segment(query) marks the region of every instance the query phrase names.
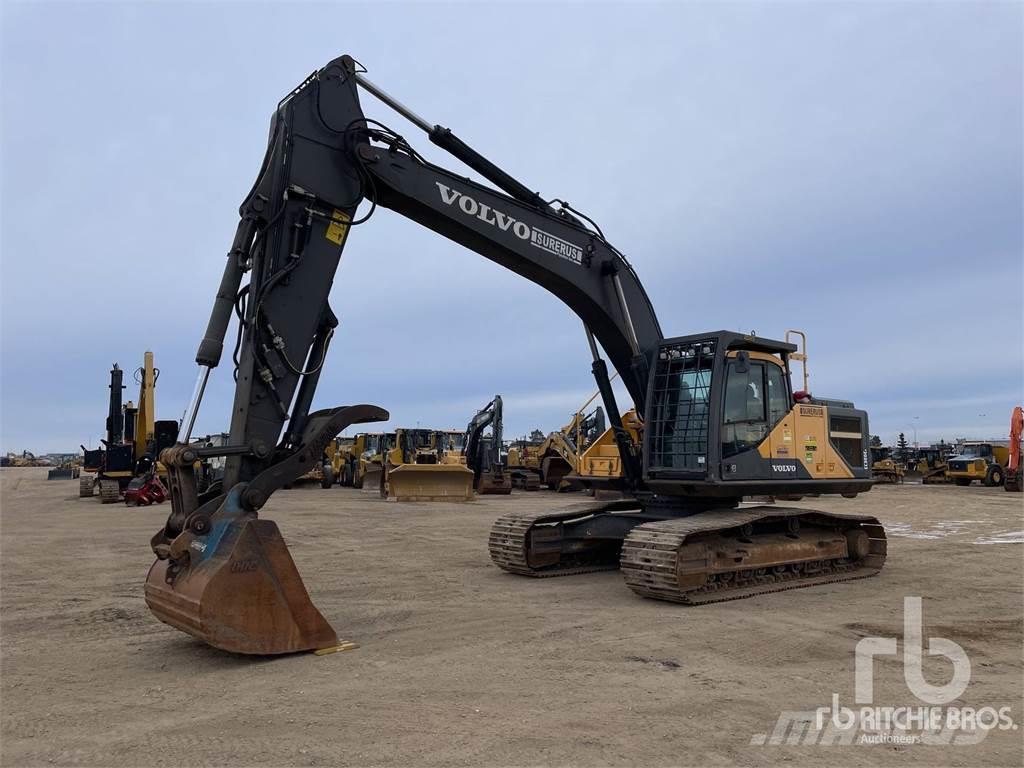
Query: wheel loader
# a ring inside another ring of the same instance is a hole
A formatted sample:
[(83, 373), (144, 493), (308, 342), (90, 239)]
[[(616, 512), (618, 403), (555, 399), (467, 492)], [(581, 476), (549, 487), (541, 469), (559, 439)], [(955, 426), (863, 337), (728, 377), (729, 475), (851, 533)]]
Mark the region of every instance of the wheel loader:
[[(621, 458), (620, 500), (584, 503), (546, 512), (511, 512), (493, 523), (487, 544), (493, 563), (511, 574), (545, 578), (618, 567), (628, 588), (643, 597), (691, 606), (829, 583), (837, 604), (855, 599), (873, 605), (878, 589), (834, 585), (880, 573), (886, 556), (885, 530), (875, 517), (781, 506), (739, 506), (745, 496), (834, 494), (849, 498), (871, 490), (868, 415), (848, 400), (811, 395), (805, 363), (802, 389), (792, 386), (791, 363), (805, 354), (791, 341), (725, 330), (666, 335), (635, 269), (593, 220), (557, 196), (543, 196), (487, 159), (444, 126), (429, 123), (372, 82), (354, 58), (345, 54), (315, 71), (287, 93), (272, 114), (266, 152), (255, 182), (239, 208), (240, 217), (196, 358), (200, 376), (185, 418), (184, 442), (162, 452), (171, 485), (171, 514), (149, 542), (156, 558), (145, 581), (145, 602), (159, 619), (216, 647), (236, 653), (273, 654), (337, 647), (337, 633), (309, 598), (277, 524), (258, 515), (273, 492), (313, 467), (327, 443), (352, 424), (389, 420), (388, 411), (368, 403), (311, 410), (319, 378), (338, 321), (327, 300), (348, 237), (369, 238), (381, 222), (372, 213), (383, 206), (548, 290), (580, 319), (595, 379)], [(229, 325), (236, 312), (240, 318), (229, 445), (216, 449), (191, 447), (188, 442), (211, 372), (220, 362)], [(363, 93), (389, 107), (487, 183), (424, 160), (401, 131), (363, 113)], [(197, 494), (193, 462), (214, 450), (227, 458), (223, 486), (217, 493)], [(636, 439), (623, 423), (609, 375), (609, 363), (618, 373), (643, 426)], [(654, 163), (665, 148), (656, 142), (626, 155), (638, 166)], [(750, 316), (743, 302), (730, 301), (736, 324), (761, 325), (765, 317)], [(409, 436), (402, 440), (400, 473), (420, 444)], [(637, 142), (615, 130), (606, 149)], [(622, 191), (642, 194), (626, 174)], [(679, 284), (676, 291), (683, 297), (695, 286)]]
[(462, 463), (444, 463), (443, 458), (447, 444), (447, 433), (438, 430), (401, 428), (396, 430), (395, 445), (385, 453), (383, 478), (380, 493), (383, 498), (392, 501), (470, 501), (473, 497), (473, 472)]
[(384, 455), (395, 445), (395, 433), (381, 433), (358, 433), (349, 452), (348, 464), (343, 485), (378, 493), (383, 483), (383, 473)]

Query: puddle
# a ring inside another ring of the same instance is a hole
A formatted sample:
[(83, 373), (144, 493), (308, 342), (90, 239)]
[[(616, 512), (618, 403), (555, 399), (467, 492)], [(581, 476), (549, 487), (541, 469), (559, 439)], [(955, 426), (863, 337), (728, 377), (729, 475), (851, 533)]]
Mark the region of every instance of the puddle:
[(977, 538), (974, 542), (976, 544), (989, 544), (1024, 543), (1024, 531), (1010, 531)]
[(1024, 543), (1024, 531), (1013, 531), (979, 534), (978, 527), (987, 525), (987, 521), (973, 520), (941, 520), (943, 521), (925, 522), (926, 527), (916, 528), (906, 523), (887, 523), (885, 527), (888, 536), (896, 538), (908, 538), (922, 540), (936, 540), (953, 536), (968, 535), (975, 534), (974, 544)]

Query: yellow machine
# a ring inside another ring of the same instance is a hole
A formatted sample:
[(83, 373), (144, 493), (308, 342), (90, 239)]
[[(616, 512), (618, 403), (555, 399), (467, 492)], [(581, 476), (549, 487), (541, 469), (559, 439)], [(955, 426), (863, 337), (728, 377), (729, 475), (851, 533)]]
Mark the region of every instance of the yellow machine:
[(546, 439), (541, 430), (535, 430), (529, 438), (511, 441), (508, 446), (506, 458), (506, 465), (511, 477), (511, 481), (514, 488), (530, 491), (540, 490), (541, 484), (539, 451)]
[(463, 463), (445, 463), (443, 459), (448, 441), (448, 432), (425, 429), (397, 429), (395, 443), (386, 453), (381, 496), (389, 500), (406, 501), (467, 501), (473, 499), (473, 473)]
[(937, 448), (918, 450), (918, 458), (911, 468), (913, 472), (921, 477), (922, 484), (944, 484), (950, 482), (948, 474), (948, 466), (945, 452)]
[(138, 475), (144, 474), (155, 468), (157, 475), (166, 481), (166, 468), (156, 460), (162, 448), (175, 444), (179, 424), (174, 420), (155, 420), (155, 388), (160, 372), (154, 365), (154, 357), (152, 351), (145, 351), (143, 364), (134, 374), (139, 387), (137, 406), (130, 400), (122, 406), (120, 402), (121, 378), (122, 371), (115, 365), (112, 371), (110, 413), (108, 417), (108, 439), (104, 449), (93, 451), (86, 450), (83, 470), (80, 477), (80, 497), (93, 496), (98, 487), (101, 502), (106, 504), (120, 501), (129, 483)]
[(395, 433), (358, 433), (347, 451), (346, 466), (341, 482), (343, 486), (370, 490), (378, 493), (383, 481), (383, 468), (384, 454), (394, 443)]
[(984, 441), (969, 441), (964, 443), (958, 454), (950, 457), (947, 463), (947, 475), (957, 486), (969, 486), (974, 481), (978, 481), (983, 485), (989, 487), (1003, 487), (1006, 475), (1006, 468), (1009, 462), (1010, 451), (1008, 447), (995, 445)]
[[(620, 455), (613, 429), (609, 427), (579, 455), (577, 476), (589, 487), (595, 489), (595, 496), (602, 496), (609, 492), (602, 491), (600, 487), (602, 479), (618, 479), (625, 476)], [(633, 408), (622, 415), (622, 424), (636, 443), (640, 444), (642, 439), (643, 423)]]
[(903, 467), (895, 462), (891, 455), (891, 449), (887, 447), (871, 447), (872, 464), (871, 466), (872, 476), (876, 484), (903, 483), (905, 471)]
[(443, 430), (435, 433), (435, 438), (439, 443), (441, 451), (441, 463), (445, 464), (460, 465), (465, 466), (467, 462), (464, 452), (465, 446), (465, 433), (457, 430)]

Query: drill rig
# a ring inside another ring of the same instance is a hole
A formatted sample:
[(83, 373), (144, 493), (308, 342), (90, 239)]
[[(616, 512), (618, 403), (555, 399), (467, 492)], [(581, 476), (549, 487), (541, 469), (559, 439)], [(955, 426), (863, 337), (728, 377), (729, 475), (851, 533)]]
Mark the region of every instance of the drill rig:
[[(184, 442), (161, 454), (169, 472), (172, 513), (150, 543), (157, 558), (144, 585), (147, 604), (160, 619), (227, 651), (268, 654), (329, 647), (338, 637), (310, 600), (276, 525), (256, 514), (275, 490), (298, 477), (320, 460), (325, 444), (349, 424), (388, 419), (383, 408), (359, 405), (309, 412), (336, 320), (327, 296), (347, 238), (382, 205), (548, 289), (579, 317), (593, 361), (592, 368), (621, 458), (624, 499), (540, 515), (512, 514), (497, 520), (488, 539), (492, 560), (503, 570), (535, 577), (619, 567), (631, 589), (643, 596), (692, 604), (874, 575), (885, 559), (885, 534), (876, 518), (771, 506), (738, 508), (744, 495), (857, 494), (871, 489), (867, 414), (849, 402), (815, 398), (790, 386), (789, 360), (799, 359), (796, 344), (721, 330), (666, 338), (635, 270), (594, 222), (562, 200), (546, 200), (471, 148), (446, 128), (429, 123), (372, 83), (351, 56), (341, 56), (306, 78), (280, 102), (271, 119), (267, 151), (255, 183), (244, 201), (208, 326), (196, 357), (201, 370), (185, 421)], [(233, 313), (241, 321), (234, 354), (236, 385), (228, 447), (197, 449), (187, 443), (210, 371), (220, 362), (226, 332)], [(424, 131), (432, 142), (491, 182), (489, 186), (425, 161), (401, 135), (363, 114), (359, 91), (366, 91)], [(215, 450), (227, 459), (222, 490), (198, 495), (192, 465), (198, 454)], [(623, 425), (602, 349), (620, 377), (644, 426), (639, 443)], [(357, 209), (365, 199), (369, 210), (357, 219)]]
[[(464, 441), (464, 452), (467, 466), (473, 473), (473, 487), (480, 495), (506, 495), (511, 493), (512, 487), (511, 475), (502, 465), (501, 458), (502, 434), (502, 400), (499, 394), (495, 398), (476, 413), (467, 426)], [(492, 434), (485, 437), (484, 433), (489, 425)]]

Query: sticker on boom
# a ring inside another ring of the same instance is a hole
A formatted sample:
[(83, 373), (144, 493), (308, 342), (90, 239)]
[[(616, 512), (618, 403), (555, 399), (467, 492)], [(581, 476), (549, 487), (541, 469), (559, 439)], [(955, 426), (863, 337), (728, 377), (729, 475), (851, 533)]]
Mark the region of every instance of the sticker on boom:
[(328, 226), (325, 235), (326, 239), (338, 245), (342, 244), (349, 228), (348, 223), (352, 218), (340, 210), (334, 209), (332, 213), (332, 221)]

